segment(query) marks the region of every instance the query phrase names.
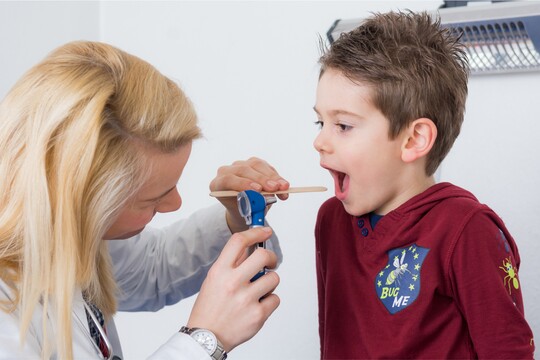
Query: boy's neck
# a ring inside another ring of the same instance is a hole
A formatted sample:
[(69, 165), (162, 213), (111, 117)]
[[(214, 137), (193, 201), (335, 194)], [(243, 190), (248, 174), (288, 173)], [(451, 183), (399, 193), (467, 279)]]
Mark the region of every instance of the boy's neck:
[(377, 209), (373, 212), (379, 215), (385, 215), (390, 212), (394, 210), (415, 196), (425, 191), (436, 183), (433, 176), (423, 176), (415, 180), (417, 181), (412, 181), (404, 186), (399, 190), (397, 195), (392, 202), (381, 209)]

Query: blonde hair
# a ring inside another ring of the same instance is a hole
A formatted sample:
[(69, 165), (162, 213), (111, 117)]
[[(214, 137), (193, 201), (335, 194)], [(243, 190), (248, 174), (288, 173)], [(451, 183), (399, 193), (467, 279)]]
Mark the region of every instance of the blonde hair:
[(103, 237), (127, 199), (137, 191), (148, 174), (144, 148), (149, 147), (164, 152), (172, 152), (201, 136), (193, 106), (179, 87), (146, 62), (109, 45), (95, 42), (73, 42), (60, 47), (27, 72), (14, 87), (0, 105), (0, 277), (13, 289), (13, 301), (0, 304), (6, 313), (19, 308), (21, 315), (21, 338), (24, 339), (37, 305), (43, 303), (43, 331), (47, 329), (47, 310), (56, 315), (52, 320), (56, 334), (44, 334), (43, 358), (49, 357), (55, 347), (60, 359), (73, 358), (71, 330), (73, 295), (78, 287), (109, 317), (116, 311), (116, 288), (106, 242)]

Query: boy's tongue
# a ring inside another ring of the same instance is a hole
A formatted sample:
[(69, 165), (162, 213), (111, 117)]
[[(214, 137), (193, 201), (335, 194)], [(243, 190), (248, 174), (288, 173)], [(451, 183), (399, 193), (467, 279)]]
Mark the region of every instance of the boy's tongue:
[(349, 176), (343, 173), (336, 173), (336, 176), (334, 177), (335, 183), (335, 193), (336, 197), (340, 200), (344, 200), (346, 197), (348, 192), (349, 186)]

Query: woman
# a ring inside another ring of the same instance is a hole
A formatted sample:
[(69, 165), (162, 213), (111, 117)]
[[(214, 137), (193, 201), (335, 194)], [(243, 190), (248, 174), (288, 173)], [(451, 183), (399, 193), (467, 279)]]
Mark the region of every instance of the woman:
[[(142, 230), (156, 213), (177, 210), (182, 203), (176, 185), (190, 154), (192, 141), (201, 136), (193, 107), (181, 90), (149, 64), (112, 46), (93, 42), (73, 42), (58, 48), (21, 78), (0, 105), (0, 358), (93, 358), (122, 356), (112, 317), (117, 310), (154, 310), (197, 292), (204, 282), (186, 328), (174, 335), (154, 355), (157, 359), (226, 358), (225, 353), (254, 335), (279, 304), (279, 299), (272, 292), (279, 282), (277, 275), (271, 272), (253, 284), (248, 281), (262, 266), (273, 268), (278, 260), (274, 252), (259, 250), (247, 258), (245, 248), (271, 237), (269, 228), (241, 232), (229, 238), (232, 232), (246, 230), (233, 202), (224, 202), (227, 212), (220, 206), (200, 211), (191, 218), (161, 230)], [(284, 190), (289, 185), (263, 160), (252, 159), (221, 168), (211, 185), (211, 190)], [(217, 337), (218, 348), (207, 349), (192, 338), (194, 328), (203, 328)]]

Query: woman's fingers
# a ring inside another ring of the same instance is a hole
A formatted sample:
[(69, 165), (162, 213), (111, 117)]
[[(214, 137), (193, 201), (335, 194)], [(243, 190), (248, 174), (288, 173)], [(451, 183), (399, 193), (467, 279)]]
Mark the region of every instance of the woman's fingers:
[(217, 175), (211, 183), (210, 186), (210, 191), (229, 190), (241, 191), (249, 189), (257, 191), (272, 191), (285, 190), (289, 188), (289, 183), (279, 175), (275, 168), (270, 165), (265, 161), (261, 159), (253, 157), (245, 161), (237, 161), (228, 166), (223, 166), (218, 169)]
[(272, 229), (268, 227), (259, 227), (251, 229), (245, 231), (233, 234), (232, 236), (225, 246), (216, 263), (222, 263), (231, 267), (237, 267), (240, 259), (245, 256), (246, 249), (258, 243), (263, 242), (269, 239), (272, 233)]
[(265, 249), (259, 248), (254, 251), (249, 257), (238, 266), (238, 268), (245, 276), (243, 280), (249, 281), (258, 273), (265, 268), (271, 269), (277, 267), (277, 258), (276, 254), (271, 251)]

